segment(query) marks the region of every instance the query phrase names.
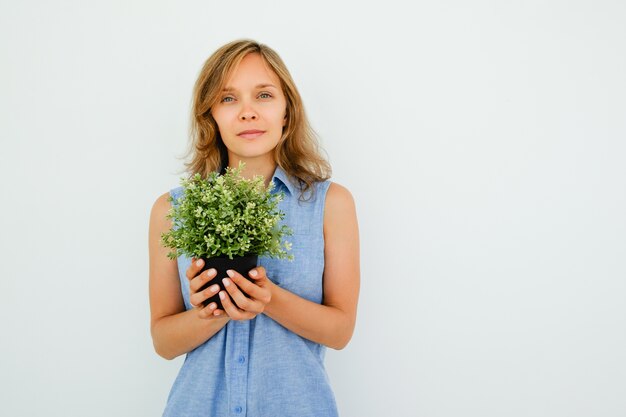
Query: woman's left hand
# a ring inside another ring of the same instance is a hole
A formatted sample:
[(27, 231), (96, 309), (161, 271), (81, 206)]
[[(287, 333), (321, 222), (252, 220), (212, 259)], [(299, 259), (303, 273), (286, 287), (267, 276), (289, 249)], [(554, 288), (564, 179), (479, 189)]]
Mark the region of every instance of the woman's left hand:
[[(249, 275), (254, 281), (253, 283), (234, 270), (228, 270), (230, 278), (224, 278), (223, 282), (228, 293), (227, 295), (224, 291), (220, 291), (220, 297), (223, 309), (230, 318), (234, 320), (247, 320), (252, 319), (263, 312), (266, 306), (271, 300), (271, 286), (273, 283), (267, 278), (265, 268), (260, 266), (249, 271)], [(242, 290), (250, 297), (246, 297), (241, 290)]]

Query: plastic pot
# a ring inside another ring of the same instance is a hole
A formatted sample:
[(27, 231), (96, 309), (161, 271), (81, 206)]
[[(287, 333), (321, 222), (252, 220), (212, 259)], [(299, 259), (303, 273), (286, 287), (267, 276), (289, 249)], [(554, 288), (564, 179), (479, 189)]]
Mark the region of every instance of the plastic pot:
[[(231, 260), (228, 256), (205, 258), (199, 258), (204, 261), (204, 265), (200, 273), (204, 273), (207, 269), (215, 268), (217, 272), (216, 276), (197, 291), (199, 292), (218, 283), (220, 290), (216, 293), (208, 298), (201, 304), (205, 307), (214, 301), (217, 305), (217, 309), (223, 309), (222, 303), (219, 297), (219, 292), (224, 290), (229, 297), (230, 295), (224, 286), (222, 279), (228, 276), (226, 271), (230, 269), (235, 270), (250, 281), (254, 283), (254, 279), (249, 277), (248, 272), (257, 267), (258, 261), (258, 255), (249, 255), (247, 256), (235, 257)], [(246, 297), (248, 296), (243, 289), (239, 288)]]

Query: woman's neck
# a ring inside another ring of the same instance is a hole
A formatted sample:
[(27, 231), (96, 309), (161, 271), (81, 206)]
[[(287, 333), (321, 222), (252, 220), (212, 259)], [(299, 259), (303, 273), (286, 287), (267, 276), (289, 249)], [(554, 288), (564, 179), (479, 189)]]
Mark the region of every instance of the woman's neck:
[(237, 158), (233, 158), (229, 162), (229, 167), (233, 168), (237, 168), (239, 164), (239, 161), (243, 161), (245, 164), (240, 176), (248, 180), (252, 179), (255, 175), (262, 175), (264, 178), (264, 183), (267, 188), (271, 180), (277, 166), (277, 164), (273, 161), (249, 159)]

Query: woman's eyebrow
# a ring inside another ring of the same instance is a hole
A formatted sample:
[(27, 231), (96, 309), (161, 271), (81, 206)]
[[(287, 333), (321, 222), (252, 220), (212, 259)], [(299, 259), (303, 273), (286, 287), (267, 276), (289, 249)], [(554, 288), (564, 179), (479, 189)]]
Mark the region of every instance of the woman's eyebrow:
[[(278, 88), (272, 84), (264, 83), (265, 84), (260, 84), (255, 87), (256, 89), (269, 87)], [(231, 87), (226, 87), (221, 91), (225, 92), (230, 91), (237, 91), (235, 88)]]

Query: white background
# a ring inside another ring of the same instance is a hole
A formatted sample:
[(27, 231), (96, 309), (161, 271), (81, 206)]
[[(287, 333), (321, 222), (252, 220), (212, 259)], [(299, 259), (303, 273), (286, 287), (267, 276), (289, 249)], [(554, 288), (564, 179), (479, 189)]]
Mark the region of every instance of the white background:
[(193, 83), (204, 61), (219, 45), (247, 36), (273, 47), (286, 62), (304, 99), (307, 112), (334, 169), (332, 180), (348, 187), (356, 200), (361, 240), (361, 289), (356, 330), (350, 343), (343, 351), (327, 350), (326, 365), (342, 416), (568, 416), (626, 416), (626, 24), (626, 6), (620, 1), (512, 1), (364, 2), (134, 1), (2, 1), (0, 11), (0, 175), (2, 199), (0, 222), (0, 416), (158, 416), (184, 357), (167, 362), (154, 352), (149, 330), (148, 269), (148, 223), (151, 206), (159, 195), (179, 185)]

